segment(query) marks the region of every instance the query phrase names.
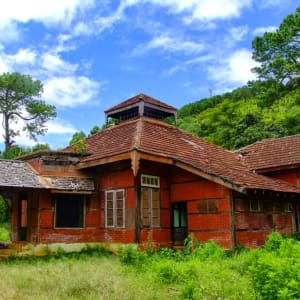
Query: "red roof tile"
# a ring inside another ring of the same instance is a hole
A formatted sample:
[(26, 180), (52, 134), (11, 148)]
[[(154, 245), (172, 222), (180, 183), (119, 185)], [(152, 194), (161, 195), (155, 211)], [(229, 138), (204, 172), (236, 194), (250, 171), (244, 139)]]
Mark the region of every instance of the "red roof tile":
[(151, 97), (145, 94), (141, 93), (109, 109), (104, 112), (107, 113), (135, 104), (141, 101), (142, 100), (147, 103), (148, 103), (167, 109), (175, 110), (177, 109), (165, 103)]
[(229, 151), (205, 141), (168, 124), (150, 119), (146, 118), (140, 118), (135, 120), (125, 122), (106, 129), (86, 139), (88, 147), (88, 152), (92, 154), (82, 159), (80, 163), (82, 167), (86, 166), (101, 159), (129, 152), (133, 150), (137, 150), (150, 155), (169, 158), (175, 161), (183, 163), (209, 175), (216, 176), (229, 184), (233, 184), (241, 188), (250, 189), (272, 190), (276, 191), (300, 193), (300, 189), (279, 180), (272, 179), (252, 172), (241, 160), (239, 154)]
[(291, 136), (280, 138), (272, 138), (263, 140), (250, 145), (236, 151), (250, 168), (257, 171), (261, 170), (282, 169), (288, 168), (300, 165), (300, 135)]

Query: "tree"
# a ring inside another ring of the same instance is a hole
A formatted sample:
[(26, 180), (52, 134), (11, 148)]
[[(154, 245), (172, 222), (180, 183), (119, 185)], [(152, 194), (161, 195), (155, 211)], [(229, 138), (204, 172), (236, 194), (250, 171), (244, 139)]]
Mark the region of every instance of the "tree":
[(25, 148), (15, 144), (10, 147), (9, 150), (5, 151), (4, 152), (0, 154), (0, 158), (7, 159), (13, 159), (18, 157), (24, 155), (38, 151), (43, 150), (50, 150), (50, 146), (47, 144), (37, 144), (32, 147), (27, 147)]
[(287, 16), (282, 22), (276, 32), (266, 32), (263, 36), (254, 38), (252, 43), (254, 60), (260, 63), (260, 66), (254, 68), (253, 71), (257, 73), (260, 79), (274, 79), (279, 82), (284, 83), (293, 82), (296, 86), (300, 86), (299, 74), (300, 76), (300, 7), (298, 7), (295, 13)]
[(86, 134), (82, 131), (78, 131), (80, 132), (75, 132), (72, 137), (72, 138), (69, 143), (69, 145), (73, 145), (78, 142), (86, 139)]
[(36, 140), (37, 135), (43, 135), (47, 130), (45, 124), (48, 120), (56, 116), (55, 106), (47, 105), (44, 101), (40, 99), (43, 91), (43, 84), (38, 80), (33, 80), (29, 75), (25, 75), (15, 72), (13, 73), (3, 73), (0, 77), (0, 112), (3, 117), (3, 122), (5, 149), (6, 152), (12, 147), (15, 141), (13, 139), (20, 134), (20, 131), (12, 128), (12, 123), (18, 123), (21, 119), (24, 123), (22, 130), (26, 131), (30, 138)]
[(101, 131), (101, 128), (99, 126), (95, 125), (90, 131), (89, 136), (93, 135)]

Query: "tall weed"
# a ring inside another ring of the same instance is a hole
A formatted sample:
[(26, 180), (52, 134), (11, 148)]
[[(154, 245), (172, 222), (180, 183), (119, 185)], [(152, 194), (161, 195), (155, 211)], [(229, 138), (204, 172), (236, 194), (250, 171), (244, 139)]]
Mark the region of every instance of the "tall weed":
[(284, 238), (277, 233), (272, 233), (269, 237), (263, 250), (258, 253), (257, 259), (253, 261), (252, 265), (249, 268), (251, 279), (256, 292), (261, 296), (261, 299), (265, 300), (270, 299), (275, 300), (296, 299), (300, 299), (300, 251), (300, 246), (294, 239), (288, 238)]

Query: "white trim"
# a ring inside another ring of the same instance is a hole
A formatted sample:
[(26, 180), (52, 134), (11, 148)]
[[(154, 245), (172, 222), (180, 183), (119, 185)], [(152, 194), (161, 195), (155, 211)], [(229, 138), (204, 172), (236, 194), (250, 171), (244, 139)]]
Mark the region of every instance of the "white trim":
[(157, 188), (160, 188), (160, 178), (159, 176), (155, 176), (151, 175), (141, 174), (141, 186)]

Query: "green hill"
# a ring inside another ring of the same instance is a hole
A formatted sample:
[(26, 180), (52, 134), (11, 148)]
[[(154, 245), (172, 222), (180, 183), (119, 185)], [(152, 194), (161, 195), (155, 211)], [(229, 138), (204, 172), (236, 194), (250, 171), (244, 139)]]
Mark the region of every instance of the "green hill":
[(282, 85), (271, 80), (266, 82), (257, 81), (251, 82), (246, 86), (237, 89), (231, 92), (205, 99), (183, 106), (178, 112), (178, 127), (195, 135), (228, 149), (237, 149), (265, 138), (286, 136), (300, 133), (300, 87), (290, 85)]

